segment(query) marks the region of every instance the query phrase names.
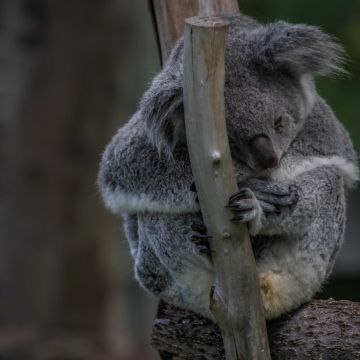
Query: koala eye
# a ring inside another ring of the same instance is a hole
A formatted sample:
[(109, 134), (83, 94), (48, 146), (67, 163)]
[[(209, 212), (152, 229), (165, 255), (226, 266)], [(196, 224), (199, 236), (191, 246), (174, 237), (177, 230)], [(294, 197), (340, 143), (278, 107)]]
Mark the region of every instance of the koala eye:
[(280, 133), (281, 132), (282, 132), (284, 126), (283, 121), (283, 115), (280, 115), (274, 122), (274, 127), (275, 131)]

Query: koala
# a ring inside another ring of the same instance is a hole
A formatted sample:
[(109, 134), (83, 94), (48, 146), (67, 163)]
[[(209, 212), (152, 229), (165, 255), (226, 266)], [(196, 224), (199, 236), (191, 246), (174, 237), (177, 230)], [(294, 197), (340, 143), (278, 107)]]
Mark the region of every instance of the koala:
[[(358, 181), (357, 158), (348, 134), (324, 100), (317, 94), (314, 83), (314, 76), (339, 74), (343, 73), (344, 51), (336, 41), (316, 27), (279, 21), (264, 25), (246, 15), (223, 16), (230, 23), (227, 37), (225, 59), (225, 116), (234, 170), (236, 174), (239, 191), (230, 197), (228, 207), (234, 222), (247, 223), (256, 261), (266, 319), (275, 318), (310, 300), (330, 275), (337, 254), (343, 242), (345, 225), (346, 192)], [(154, 79), (143, 97), (135, 114), (117, 133), (107, 147), (102, 157), (98, 180), (99, 188), (105, 204), (112, 212), (123, 216), (125, 232), (135, 264), (135, 277), (145, 289), (173, 304), (190, 309), (211, 319), (209, 296), (214, 277), (209, 236), (204, 225), (196, 195), (186, 142), (183, 105), (183, 38), (175, 46), (164, 68)]]

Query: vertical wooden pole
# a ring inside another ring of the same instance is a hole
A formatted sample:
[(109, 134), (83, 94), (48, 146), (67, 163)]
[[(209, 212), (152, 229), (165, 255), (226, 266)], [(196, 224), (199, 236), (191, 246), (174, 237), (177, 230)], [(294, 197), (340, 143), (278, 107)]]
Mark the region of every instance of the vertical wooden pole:
[(229, 220), (233, 216), (225, 207), (230, 196), (238, 190), (231, 158), (226, 129), (224, 103), (224, 59), (227, 29), (228, 24), (219, 18), (202, 18), (196, 17), (186, 20), (184, 41), (185, 45), (184, 66), (184, 101), (186, 132), (191, 164), (204, 220), (209, 232), (213, 237), (210, 245), (214, 251), (213, 258), (215, 270), (215, 281), (211, 295), (211, 310), (220, 327), (223, 336), (226, 359), (270, 359), (266, 328), (260, 296), (257, 271), (249, 237), (245, 226), (236, 225)]
[[(202, 211), (207, 225), (214, 238), (212, 246), (216, 251), (214, 258), (217, 274), (212, 297), (212, 310), (221, 327), (227, 359), (270, 359), (265, 322), (262, 311), (257, 274), (254, 258), (246, 229), (237, 227), (229, 221), (229, 215), (224, 208), (229, 196), (237, 190), (236, 180), (232, 170), (232, 165), (225, 125), (223, 89), (224, 85), (224, 52), (226, 32), (226, 26), (217, 20), (204, 24), (189, 20), (186, 33), (185, 78), (185, 100), (186, 123), (193, 170), (199, 193)], [(163, 63), (165, 62), (174, 44), (182, 36), (186, 18), (199, 15), (239, 14), (239, 8), (236, 0), (162, 0), (149, 0)], [(198, 137), (192, 139), (191, 134), (202, 135), (200, 144)]]

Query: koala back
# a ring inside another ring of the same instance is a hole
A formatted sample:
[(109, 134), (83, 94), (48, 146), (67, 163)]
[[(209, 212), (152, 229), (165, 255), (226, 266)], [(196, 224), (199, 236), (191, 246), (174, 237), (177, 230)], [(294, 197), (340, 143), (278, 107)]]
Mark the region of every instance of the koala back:
[(188, 154), (184, 146), (178, 146), (171, 157), (161, 154), (150, 142), (146, 132), (147, 130), (141, 113), (137, 112), (117, 133), (107, 147), (102, 157), (98, 179), (98, 185), (106, 206), (114, 213), (161, 212), (170, 213), (193, 212), (199, 211), (194, 192), (190, 191), (192, 176)]

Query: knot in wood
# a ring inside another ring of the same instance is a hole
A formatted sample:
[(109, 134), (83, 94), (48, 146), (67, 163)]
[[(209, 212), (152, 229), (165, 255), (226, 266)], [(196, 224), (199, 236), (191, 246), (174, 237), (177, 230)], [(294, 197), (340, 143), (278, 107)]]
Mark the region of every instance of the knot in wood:
[(216, 165), (220, 164), (221, 156), (219, 151), (214, 151), (212, 154), (212, 160), (214, 165)]
[(222, 235), (223, 237), (223, 238), (227, 239), (231, 238), (230, 232), (229, 234), (227, 231), (224, 231)]

